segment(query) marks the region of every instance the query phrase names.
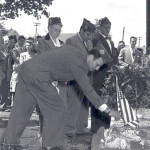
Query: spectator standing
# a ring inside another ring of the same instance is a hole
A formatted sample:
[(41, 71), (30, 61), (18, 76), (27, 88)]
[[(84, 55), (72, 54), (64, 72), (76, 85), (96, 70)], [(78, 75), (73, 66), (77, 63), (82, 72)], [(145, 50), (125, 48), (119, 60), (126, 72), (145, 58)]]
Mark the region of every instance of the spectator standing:
[[(64, 45), (64, 44), (60, 39), (59, 41), (59, 36), (60, 36), (63, 25), (61, 21), (61, 18), (59, 17), (51, 17), (50, 19), (49, 17), (48, 24), (48, 31), (47, 35), (41, 38), (39, 38), (37, 48), (36, 46), (37, 52), (37, 54), (41, 54), (46, 52), (55, 50), (56, 47), (60, 47)], [(66, 87), (65, 83), (61, 82), (54, 81), (52, 84), (57, 90), (58, 91), (60, 96), (63, 101), (65, 106), (67, 107), (67, 102)], [(39, 114), (40, 128), (40, 136), (42, 136), (43, 128), (43, 118), (41, 112), (40, 114), (40, 110), (37, 105), (37, 113)]]
[(118, 49), (118, 56), (119, 54), (121, 49), (125, 47), (125, 42), (124, 41), (120, 41), (119, 40), (118, 45), (117, 51)]
[(141, 56), (142, 58), (142, 53), (139, 51), (138, 51), (136, 47), (137, 39), (137, 38), (133, 36), (131, 37), (130, 38), (130, 46), (126, 47), (122, 49), (121, 50), (119, 56), (118, 55), (119, 64), (125, 68), (129, 67), (133, 67), (131, 66), (137, 64), (140, 65), (142, 64)]
[[(111, 24), (110, 20), (106, 17), (104, 17), (98, 21), (97, 33), (93, 41), (93, 47), (98, 50), (105, 63), (104, 65), (99, 68), (99, 70), (97, 70), (92, 73), (93, 75), (93, 86), (97, 93), (97, 94), (101, 95), (101, 91), (100, 90), (103, 86), (105, 79), (108, 75), (108, 70), (111, 69), (112, 65), (117, 63), (118, 62), (117, 55), (117, 50), (114, 46), (114, 44), (110, 36)], [(102, 126), (106, 127), (104, 128), (109, 128), (110, 124), (111, 117), (105, 113), (99, 111), (92, 106), (91, 107), (91, 129), (92, 133), (96, 133), (98, 129)]]
[[(36, 57), (37, 52), (36, 54), (36, 50), (33, 43), (29, 41), (28, 42), (27, 40), (25, 45), (26, 51), (21, 53), (20, 54), (20, 62), (19, 60), (20, 65), (24, 62), (34, 57), (35, 55)], [(11, 106), (13, 106), (14, 101), (15, 91), (18, 80), (18, 73), (19, 69), (18, 65), (14, 65), (13, 67), (13, 71), (10, 83), (11, 100)]]
[(37, 47), (37, 53), (39, 54), (44, 52), (53, 50), (57, 47), (59, 47), (63, 45), (63, 42), (60, 40), (58, 38), (61, 32), (61, 30), (63, 26), (61, 22), (61, 18), (59, 17), (51, 17), (50, 19), (49, 17), (48, 24), (48, 31), (47, 35), (39, 39)]
[(20, 63), (19, 64), (20, 59), (20, 55), (21, 53), (26, 51), (25, 47), (25, 43), (26, 39), (25, 37), (21, 35), (21, 36), (18, 37), (18, 42), (16, 44), (14, 49), (13, 50), (13, 57), (14, 63), (19, 65)]
[(17, 41), (16, 36), (9, 36), (9, 40), (7, 45), (5, 46), (4, 47), (4, 52), (8, 54), (7, 55), (5, 59), (4, 60), (3, 66), (3, 70), (5, 77), (2, 81), (2, 96), (1, 105), (1, 109), (4, 109), (5, 110), (7, 105), (10, 100), (10, 82), (13, 70), (12, 68), (13, 64), (13, 55), (12, 51), (15, 46), (15, 45)]

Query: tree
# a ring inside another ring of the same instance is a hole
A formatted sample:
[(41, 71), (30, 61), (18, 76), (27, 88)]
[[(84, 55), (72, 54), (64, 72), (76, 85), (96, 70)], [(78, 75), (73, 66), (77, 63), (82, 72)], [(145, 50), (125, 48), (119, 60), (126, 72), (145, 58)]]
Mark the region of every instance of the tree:
[(15, 19), (15, 18), (20, 16), (21, 15), (20, 12), (22, 11), (27, 14), (30, 15), (32, 15), (38, 19), (41, 18), (41, 15), (46, 15), (44, 16), (49, 17), (50, 15), (50, 14), (47, 9), (51, 4), (52, 6), (52, 1), (54, 0), (5, 0), (5, 2), (1, 3), (0, 6), (0, 17), (4, 19), (11, 18), (11, 19)]

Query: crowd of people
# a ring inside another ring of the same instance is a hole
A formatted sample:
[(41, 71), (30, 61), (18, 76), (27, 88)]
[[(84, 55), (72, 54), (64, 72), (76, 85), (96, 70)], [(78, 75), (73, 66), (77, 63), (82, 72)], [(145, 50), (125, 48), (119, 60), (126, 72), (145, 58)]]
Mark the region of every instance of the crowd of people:
[(0, 63), (1, 68), (1, 72), (2, 74), (1, 79), (0, 92), (1, 98), (0, 96), (1, 101), (0, 110), (5, 110), (9, 108), (13, 105), (13, 100), (17, 83), (18, 81), (18, 73), (20, 65), (25, 61), (33, 57), (37, 53), (34, 45), (34, 38), (29, 37), (27, 40), (23, 35), (22, 37), (22, 35), (17, 38), (15, 35), (10, 35), (9, 38), (8, 42), (2, 42), (1, 45), (1, 51), (0, 49), (1, 55), (1, 65)]
[[(42, 139), (42, 150), (63, 150), (64, 140), (64, 136), (72, 137), (73, 135), (95, 134), (100, 127), (103, 126), (108, 129), (110, 126), (111, 117), (120, 118), (120, 113), (116, 110), (110, 109), (107, 105), (107, 100), (103, 101), (101, 98), (101, 89), (110, 69), (113, 65), (118, 64), (124, 68), (130, 68), (133, 64), (140, 65), (142, 64), (142, 52), (136, 48), (137, 38), (134, 36), (130, 37), (130, 45), (126, 47), (124, 41), (118, 41), (118, 48), (115, 48), (114, 43), (110, 35), (111, 23), (107, 17), (100, 19), (96, 25), (92, 24), (89, 20), (84, 19), (78, 33), (67, 39), (65, 43), (59, 39), (63, 25), (60, 17), (51, 17), (48, 21), (48, 32), (46, 36), (38, 37), (38, 43), (35, 45), (35, 39), (31, 38), (26, 39), (24, 36), (19, 36), (18, 39), (14, 36), (9, 36), (9, 40), (7, 44), (2, 43), (0, 48), (0, 76), (1, 104), (0, 109), (5, 111), (8, 105), (12, 106), (10, 117), (4, 137), (3, 141), (7, 147), (17, 147), (19, 142), (20, 137), (35, 108), (39, 116), (40, 128), (39, 132)], [(87, 129), (89, 111), (89, 107), (91, 107), (91, 130)], [(10, 146), (11, 143), (14, 146)]]

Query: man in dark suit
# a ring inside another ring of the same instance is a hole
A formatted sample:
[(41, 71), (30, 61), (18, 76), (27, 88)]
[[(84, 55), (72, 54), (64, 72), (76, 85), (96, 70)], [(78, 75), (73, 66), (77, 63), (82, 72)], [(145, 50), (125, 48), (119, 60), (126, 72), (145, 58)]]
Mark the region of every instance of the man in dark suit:
[[(114, 46), (114, 44), (109, 35), (111, 27), (111, 23), (107, 17), (106, 17), (99, 20), (97, 30), (98, 31), (93, 41), (93, 47), (98, 50), (105, 63), (99, 70), (93, 72), (93, 86), (96, 91), (99, 95), (101, 95), (101, 91), (100, 90), (103, 86), (105, 79), (108, 75), (107, 71), (110, 69), (113, 64), (117, 63), (117, 50)], [(104, 113), (102, 113), (97, 110), (92, 106), (91, 109), (91, 129), (92, 133), (96, 133), (100, 126), (105, 126), (103, 127), (107, 128), (111, 125), (110, 124), (111, 117)]]
[(136, 64), (141, 65), (142, 62), (141, 61), (142, 53), (139, 51), (138, 51), (136, 47), (137, 39), (137, 38), (133, 36), (131, 37), (130, 38), (130, 46), (126, 47), (122, 49), (121, 49), (120, 53), (118, 57), (119, 63), (120, 65), (126, 68), (127, 67), (132, 67), (132, 65)]
[[(83, 94), (79, 87), (75, 81), (72, 82), (70, 82), (67, 89), (68, 101), (68, 110), (66, 116), (67, 119), (66, 124), (66, 132), (68, 135), (75, 134), (84, 134), (90, 131), (86, 128), (88, 123), (88, 115), (89, 103), (85, 96)], [(91, 38), (95, 30), (95, 26), (89, 21), (90, 20), (84, 19), (82, 25), (81, 25), (79, 33), (78, 33), (72, 37), (66, 40), (66, 44), (71, 45), (79, 49), (79, 51), (84, 61), (85, 60), (87, 59), (88, 52), (90, 48), (91, 50), (92, 45)], [(74, 106), (72, 107), (69, 106)]]
[(89, 71), (97, 69), (103, 64), (102, 58), (94, 52), (92, 52), (88, 55), (87, 60), (83, 60), (82, 56), (79, 50), (72, 46), (67, 45), (60, 48), (55, 49), (54, 51), (50, 51), (37, 56), (23, 63), (20, 69), (18, 83), (15, 96), (15, 102), (13, 107), (11, 111), (10, 118), (6, 130), (4, 134), (4, 139), (5, 145), (12, 145), (8, 147), (10, 149), (17, 146), (14, 144), (18, 145), (20, 137), (26, 125), (29, 120), (36, 105), (38, 103), (41, 111), (44, 118), (43, 139), (43, 149), (59, 150), (63, 150), (62, 146), (64, 145), (64, 123), (65, 125), (64, 116), (64, 111), (65, 113), (64, 105), (58, 94), (57, 90), (50, 84), (54, 81), (61, 81), (66, 82), (76, 80), (83, 92), (95, 107), (102, 111), (104, 111), (110, 115), (115, 117), (120, 118), (120, 113), (116, 111), (110, 110), (108, 106), (104, 103), (94, 90), (91, 84), (87, 75)]
[(51, 17), (50, 19), (49, 17), (48, 24), (48, 31), (47, 35), (39, 39), (37, 47), (37, 53), (39, 54), (44, 52), (53, 50), (54, 48), (59, 47), (63, 45), (63, 42), (60, 40), (58, 38), (61, 32), (61, 30), (63, 26), (61, 20), (61, 18), (59, 17)]
[(117, 49), (118, 51), (118, 56), (119, 54), (121, 49), (125, 47), (125, 42), (124, 41), (120, 41), (119, 40)]

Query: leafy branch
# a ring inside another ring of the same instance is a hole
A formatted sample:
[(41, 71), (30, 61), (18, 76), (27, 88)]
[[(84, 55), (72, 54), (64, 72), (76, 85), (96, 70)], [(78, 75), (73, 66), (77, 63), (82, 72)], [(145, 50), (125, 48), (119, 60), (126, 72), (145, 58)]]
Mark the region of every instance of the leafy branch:
[(46, 15), (44, 16), (49, 17), (50, 15), (49, 11), (47, 10), (50, 5), (52, 5), (52, 1), (54, 0), (5, 0), (5, 2), (0, 4), (0, 17), (4, 19), (11, 18), (11, 19), (15, 19), (15, 18), (20, 16), (21, 15), (21, 11), (22, 11), (28, 15), (32, 15), (38, 19), (42, 18), (41, 17), (41, 15)]

